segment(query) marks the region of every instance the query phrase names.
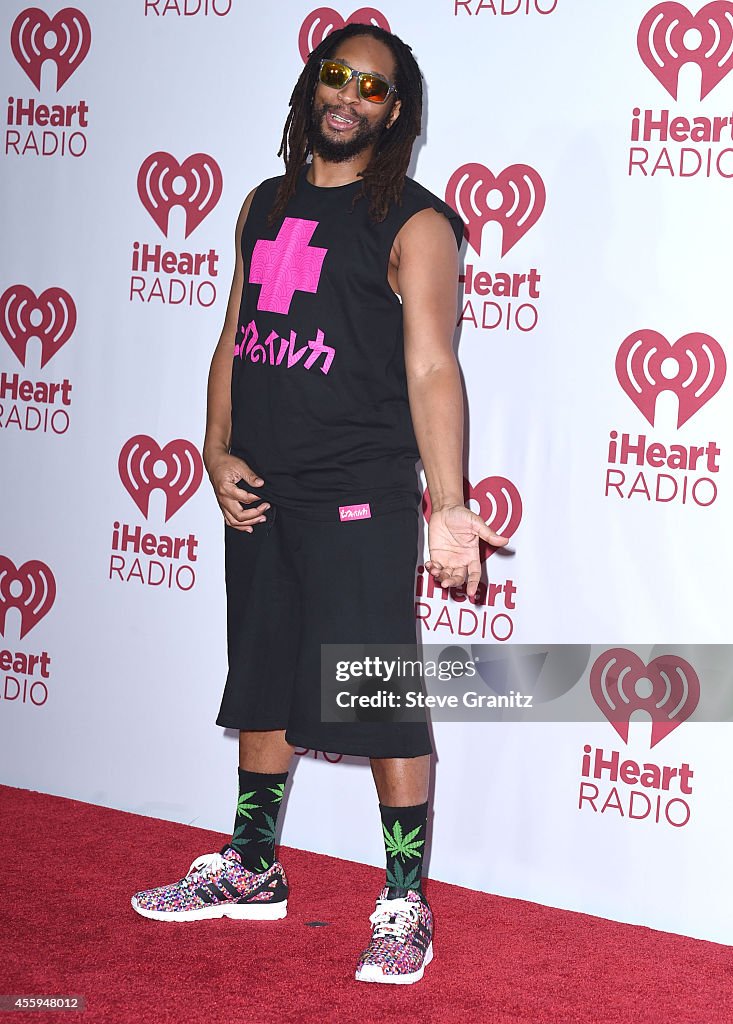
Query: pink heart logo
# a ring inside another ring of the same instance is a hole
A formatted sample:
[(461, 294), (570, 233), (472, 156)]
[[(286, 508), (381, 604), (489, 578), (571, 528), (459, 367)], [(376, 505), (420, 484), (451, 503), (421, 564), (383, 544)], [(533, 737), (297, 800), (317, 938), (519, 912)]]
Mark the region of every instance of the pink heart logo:
[(36, 560), (27, 561), (17, 568), (9, 558), (0, 555), (0, 634), (4, 635), (8, 609), (13, 608), (19, 609), (21, 620), (20, 640), (51, 610), (56, 594), (56, 582), (51, 569), (43, 562)]
[[(727, 0), (715, 0), (703, 6), (695, 16), (684, 5), (674, 2), (659, 2), (644, 16), (638, 30), (637, 39), (638, 49), (643, 62), (673, 99), (677, 99), (680, 70), (685, 63), (695, 63), (701, 70), (701, 100), (705, 98), (733, 68), (733, 4)], [(685, 42), (685, 36), (691, 29), (696, 31), (694, 37)]]
[[(158, 489), (164, 492), (166, 500), (166, 522), (191, 498), (198, 488), (203, 478), (203, 461), (197, 448), (189, 441), (182, 439), (172, 440), (163, 449), (149, 435), (137, 435), (126, 442), (120, 453), (118, 467), (122, 483), (143, 515), (148, 518), (151, 491)], [(159, 472), (155, 472), (156, 464), (161, 464)]]
[(29, 339), (37, 337), (41, 344), (41, 369), (45, 366), (49, 361), (72, 336), (77, 320), (76, 305), (69, 293), (58, 287), (48, 288), (37, 297), (33, 291), (24, 285), (12, 285), (0, 297), (0, 332), (18, 360), (25, 367)]
[[(464, 502), (475, 500), (479, 506), (478, 513), (492, 530), (501, 536), (511, 537), (519, 526), (522, 516), (522, 503), (518, 489), (510, 480), (501, 476), (491, 476), (483, 479), (474, 488), (464, 476)], [(478, 544), (480, 557), (483, 562), (494, 553), (497, 549), (481, 539)], [(433, 509), (429, 491), (426, 487), (422, 501), (422, 507), (425, 518), (428, 523)]]
[(379, 11), (372, 7), (363, 7), (353, 12), (346, 20), (335, 9), (328, 7), (321, 7), (308, 14), (301, 25), (298, 38), (298, 46), (302, 61), (306, 62), (310, 53), (333, 31), (342, 29), (348, 24), (367, 24), (376, 26), (387, 31), (391, 31), (386, 17)]
[[(491, 221), (497, 222), (502, 228), (502, 257), (533, 227), (543, 212), (546, 196), (545, 184), (538, 172), (526, 164), (510, 165), (497, 176), (482, 164), (468, 163), (458, 168), (451, 177), (446, 187), (445, 200), (458, 212), (466, 226), (465, 233), (469, 244), (480, 256), (482, 234), (485, 224)], [(493, 201), (490, 206), (489, 199), (493, 192)]]
[(21, 12), (14, 21), (11, 31), (11, 48), (16, 60), (35, 86), (40, 91), (42, 67), (46, 60), (52, 60), (57, 66), (57, 77), (56, 92), (60, 89), (84, 60), (89, 50), (91, 41), (91, 30), (88, 20), (80, 10), (69, 7), (61, 10), (52, 18), (39, 8), (30, 8)]
[[(718, 392), (726, 376), (726, 358), (721, 345), (709, 335), (697, 332), (685, 335), (671, 345), (663, 335), (653, 330), (645, 329), (633, 333), (626, 338), (619, 348), (615, 363), (616, 374), (624, 391), (652, 426), (654, 425), (656, 400), (661, 391), (672, 390), (678, 398), (678, 429)], [(671, 375), (662, 373), (662, 363), (671, 359), (677, 368)]]
[(187, 238), (215, 207), (222, 193), (223, 179), (219, 166), (213, 158), (203, 152), (190, 155), (181, 165), (170, 153), (160, 151), (152, 154), (143, 161), (137, 176), (137, 189), (143, 205), (162, 232), (167, 236), (170, 210), (177, 206), (183, 208), (185, 215), (185, 237)]
[[(674, 655), (660, 655), (647, 665), (633, 652), (623, 648), (613, 648), (600, 655), (591, 668), (590, 687), (593, 699), (624, 742), (628, 743), (630, 719), (635, 711), (642, 710), (649, 714), (653, 723), (652, 727), (651, 748), (656, 745), (692, 715), (700, 700), (700, 682), (694, 669), (686, 660)], [(642, 678), (651, 685), (648, 696), (639, 696), (636, 685)]]

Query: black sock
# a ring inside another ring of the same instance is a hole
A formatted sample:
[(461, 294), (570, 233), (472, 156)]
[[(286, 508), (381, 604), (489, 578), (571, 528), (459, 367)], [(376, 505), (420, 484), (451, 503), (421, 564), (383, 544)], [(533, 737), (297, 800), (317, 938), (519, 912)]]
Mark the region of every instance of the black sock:
[(239, 796), (233, 834), (230, 844), (239, 854), (244, 867), (251, 871), (260, 872), (267, 870), (275, 861), (275, 831), (288, 773), (272, 774), (250, 772), (239, 768), (238, 772), (239, 778)]
[(380, 810), (386, 854), (386, 883), (389, 890), (389, 898), (402, 897), (409, 888), (421, 892), (422, 865), (425, 845), (428, 802), (420, 805), (405, 807), (391, 807), (380, 804)]

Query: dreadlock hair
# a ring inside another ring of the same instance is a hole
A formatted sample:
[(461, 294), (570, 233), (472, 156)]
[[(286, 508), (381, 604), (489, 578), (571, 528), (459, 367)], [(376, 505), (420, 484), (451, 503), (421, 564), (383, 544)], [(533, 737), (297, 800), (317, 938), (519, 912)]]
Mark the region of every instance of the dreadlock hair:
[(284, 158), (285, 172), (268, 219), (271, 224), (281, 216), (295, 192), (298, 177), (311, 151), (309, 137), (312, 124), (313, 100), (317, 86), (321, 59), (333, 54), (346, 39), (358, 36), (370, 36), (385, 44), (392, 53), (395, 63), (394, 83), (401, 106), (399, 116), (388, 131), (383, 133), (370, 164), (360, 173), (364, 185), (355, 199), (368, 198), (370, 218), (375, 222), (383, 222), (391, 205), (400, 201), (414, 141), (421, 131), (422, 101), (422, 74), (410, 47), (395, 35), (371, 24), (350, 24), (329, 34), (310, 54), (290, 98), (290, 110), (285, 123), (280, 148), (277, 155)]

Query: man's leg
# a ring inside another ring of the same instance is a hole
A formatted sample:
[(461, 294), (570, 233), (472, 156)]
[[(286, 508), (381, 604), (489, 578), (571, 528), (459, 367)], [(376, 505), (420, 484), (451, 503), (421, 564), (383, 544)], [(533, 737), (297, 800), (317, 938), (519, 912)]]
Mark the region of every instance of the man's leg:
[(371, 758), (371, 766), (379, 798), (386, 857), (386, 884), (377, 900), (375, 912), (370, 919), (373, 926), (371, 942), (361, 955), (355, 974), (357, 980), (378, 983), (409, 984), (420, 980), (433, 955), (432, 946), (433, 921), (432, 912), (422, 893), (421, 881), (426, 835), (430, 755), (411, 758)]
[(283, 797), (293, 748), (285, 742), (282, 728), (287, 722), (297, 651), (299, 608), (297, 591), (275, 506), (270, 507), (265, 524), (258, 525), (252, 535), (225, 528), (225, 572), (227, 588), (227, 637), (229, 669), (216, 725), (241, 731), (239, 743), (239, 786), (234, 831), (221, 850), (197, 858), (180, 881), (134, 894), (131, 904), (138, 913), (157, 920), (201, 920), (220, 917), (274, 921), (286, 916), (288, 888), (284, 867), (275, 860), (274, 842), (278, 815)]
[(238, 770), (239, 792), (233, 833), (230, 846), (237, 851), (244, 869), (258, 873), (266, 873), (275, 862), (275, 832), (294, 749), (285, 739), (285, 730), (259, 730), (255, 731), (239, 731), (239, 766)]
[(239, 792), (231, 846), (239, 855), (242, 865), (248, 870), (260, 873), (268, 870), (275, 861), (275, 834), (290, 763), (294, 748), (286, 742), (284, 730), (262, 731), (240, 731), (239, 744), (239, 768), (238, 772)]
[(293, 748), (285, 741), (283, 730), (239, 732), (239, 793), (233, 836), (219, 853), (205, 855), (193, 862), (185, 878), (173, 884), (137, 893), (132, 899), (132, 907), (143, 916), (158, 920), (201, 920), (220, 917), (265, 920), (276, 920), (286, 916), (288, 889), (284, 869), (275, 859), (275, 833)]
[(285, 729), (276, 731), (240, 731), (239, 742), (239, 766), (242, 770), (265, 773), (283, 773), (288, 772), (294, 749), (285, 739)]
[(428, 802), (430, 755), (411, 758), (372, 758), (371, 765), (379, 799), (386, 856), (386, 882), (390, 898), (403, 898), (408, 890), (421, 891), (422, 865), (425, 848)]
[(389, 806), (413, 806), (427, 802), (430, 764), (430, 754), (413, 758), (372, 758), (370, 763), (380, 803)]

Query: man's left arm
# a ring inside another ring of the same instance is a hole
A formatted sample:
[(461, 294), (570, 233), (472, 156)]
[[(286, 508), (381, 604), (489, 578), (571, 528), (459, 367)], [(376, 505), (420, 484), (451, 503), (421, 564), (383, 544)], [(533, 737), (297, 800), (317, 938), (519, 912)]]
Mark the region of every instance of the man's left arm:
[(474, 597), (480, 578), (479, 537), (497, 547), (507, 543), (507, 538), (500, 537), (464, 505), (462, 461), (463, 445), (463, 394), (458, 366), (453, 348), (457, 303), (458, 257), (455, 238), (447, 217), (430, 208), (413, 216), (401, 230), (397, 239), (398, 287), (403, 305), (405, 361), (412, 421), (429, 488), (432, 508), (428, 534), (430, 559), (425, 566), (444, 588), (466, 584), (469, 597)]

